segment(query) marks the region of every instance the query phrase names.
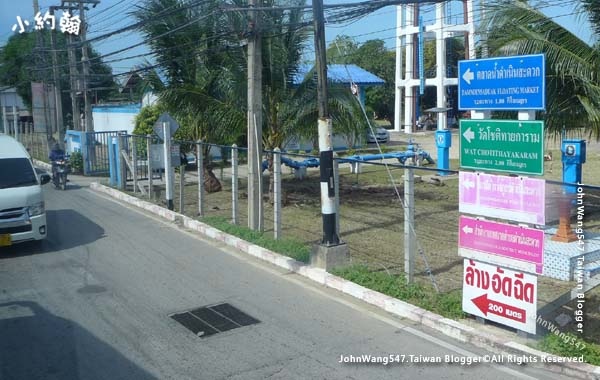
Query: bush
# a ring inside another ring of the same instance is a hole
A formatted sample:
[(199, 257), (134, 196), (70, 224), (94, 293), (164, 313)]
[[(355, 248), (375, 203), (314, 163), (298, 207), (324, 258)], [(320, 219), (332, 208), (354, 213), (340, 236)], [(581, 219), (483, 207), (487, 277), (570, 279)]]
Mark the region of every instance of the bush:
[(78, 151), (74, 151), (76, 152), (71, 153), (69, 161), (70, 161), (70, 165), (73, 172), (76, 173), (82, 173), (83, 171), (83, 160), (82, 153)]
[(549, 333), (538, 343), (538, 348), (544, 351), (557, 355), (568, 357), (578, 357), (583, 355), (584, 361), (587, 363), (595, 365), (600, 365), (600, 347), (596, 344), (585, 341), (580, 337), (570, 333), (564, 333), (562, 337), (553, 333)]

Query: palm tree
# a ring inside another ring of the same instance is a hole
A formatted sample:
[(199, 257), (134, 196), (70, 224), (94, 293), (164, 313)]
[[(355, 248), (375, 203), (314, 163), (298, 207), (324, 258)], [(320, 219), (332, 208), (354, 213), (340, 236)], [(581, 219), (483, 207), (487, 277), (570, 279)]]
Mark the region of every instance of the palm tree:
[[(245, 126), (245, 64), (243, 50), (234, 31), (239, 30), (243, 20), (240, 14), (221, 11), (219, 1), (190, 2), (181, 0), (148, 0), (132, 14), (141, 24), (140, 29), (147, 39), (158, 65), (166, 77), (165, 87), (158, 93), (160, 102), (165, 109), (177, 119), (181, 126), (180, 138), (194, 141), (201, 140), (219, 144), (231, 144), (243, 133)], [(220, 184), (210, 169), (209, 154), (210, 147), (206, 145), (204, 151), (205, 175), (209, 180), (206, 185), (208, 191), (220, 191)]]
[[(234, 143), (245, 132), (247, 103), (245, 34), (248, 27), (245, 12), (223, 12), (223, 2), (215, 0), (192, 2), (181, 0), (148, 0), (133, 15), (142, 23), (141, 30), (146, 36), (158, 64), (165, 73), (167, 80), (165, 88), (159, 95), (164, 107), (177, 118), (188, 138), (226, 144)], [(262, 6), (274, 8), (261, 14), (261, 26), (263, 73), (263, 146), (268, 151), (280, 147), (292, 136), (314, 138), (317, 133), (316, 83), (310, 74), (301, 86), (293, 86), (293, 79), (301, 62), (303, 48), (311, 37), (310, 22), (304, 19), (305, 13), (299, 8), (306, 3), (302, 0), (274, 1), (263, 1)], [(330, 101), (336, 132), (365, 130), (365, 126), (356, 115), (356, 103), (349, 91), (332, 88)], [(244, 0), (234, 0), (233, 5), (239, 8), (248, 5)], [(269, 154), (269, 171), (272, 172), (272, 158)]]
[[(487, 18), (483, 21), (481, 27), (488, 35), (490, 55), (503, 56), (525, 54), (546, 53), (546, 112), (541, 114), (548, 132), (558, 134), (564, 129), (572, 129), (585, 128), (590, 137), (600, 138), (600, 50), (588, 44), (544, 14), (528, 1), (522, 0), (513, 1), (501, 0), (486, 5)], [(588, 17), (596, 34), (600, 36), (600, 4), (594, 0), (580, 0), (579, 9), (581, 15)]]
[[(264, 148), (269, 152), (276, 148), (282, 148), (290, 138), (301, 137), (314, 141), (317, 137), (317, 121), (318, 117), (316, 77), (310, 71), (300, 85), (295, 85), (293, 80), (300, 70), (303, 49), (306, 43), (312, 39), (312, 30), (304, 18), (304, 11), (297, 9), (283, 11), (272, 11), (264, 15), (263, 23), (265, 32), (262, 40), (263, 72), (263, 110), (264, 114), (263, 139)], [(351, 135), (358, 134), (366, 129), (366, 125), (357, 102), (352, 96), (349, 88), (342, 88), (330, 82), (329, 105), (335, 132)], [(272, 154), (267, 153), (268, 169), (270, 173), (269, 194), (272, 198), (273, 182), (273, 167)], [(290, 0), (285, 3), (292, 8), (304, 5), (305, 0)], [(276, 1), (270, 1), (267, 5), (274, 6)]]

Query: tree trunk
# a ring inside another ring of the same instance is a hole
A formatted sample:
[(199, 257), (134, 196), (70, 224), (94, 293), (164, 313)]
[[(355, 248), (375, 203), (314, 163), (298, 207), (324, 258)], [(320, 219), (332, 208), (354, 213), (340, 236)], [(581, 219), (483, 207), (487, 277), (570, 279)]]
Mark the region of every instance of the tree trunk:
[(203, 162), (204, 188), (207, 193), (211, 193), (218, 192), (222, 190), (222, 186), (220, 182), (213, 172), (209, 154), (210, 150), (210, 145), (208, 145), (203, 147), (203, 155), (204, 157)]
[(212, 167), (208, 164), (204, 166), (204, 187), (207, 192), (210, 193), (218, 192), (222, 190), (222, 185), (213, 172)]

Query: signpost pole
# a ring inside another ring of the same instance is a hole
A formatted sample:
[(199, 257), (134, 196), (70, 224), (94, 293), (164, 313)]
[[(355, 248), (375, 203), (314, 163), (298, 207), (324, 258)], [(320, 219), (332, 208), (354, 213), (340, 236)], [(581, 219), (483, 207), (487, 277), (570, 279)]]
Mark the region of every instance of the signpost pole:
[(172, 166), (171, 161), (171, 134), (170, 129), (169, 122), (162, 122), (163, 131), (164, 145), (163, 144), (164, 152), (165, 171), (166, 193), (166, 200), (167, 206), (169, 210), (174, 210), (173, 197), (173, 190), (174, 184), (173, 179), (174, 175)]

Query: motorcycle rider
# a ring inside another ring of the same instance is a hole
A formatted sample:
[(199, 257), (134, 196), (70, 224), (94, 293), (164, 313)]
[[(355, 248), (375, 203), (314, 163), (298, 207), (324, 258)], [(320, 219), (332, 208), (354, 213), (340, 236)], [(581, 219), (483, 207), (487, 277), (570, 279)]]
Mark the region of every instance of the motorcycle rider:
[(56, 162), (65, 159), (65, 152), (60, 146), (58, 142), (54, 141), (53, 142), (52, 148), (49, 155), (49, 159), (52, 165), (52, 178), (53, 182), (56, 177), (57, 171), (57, 166)]

